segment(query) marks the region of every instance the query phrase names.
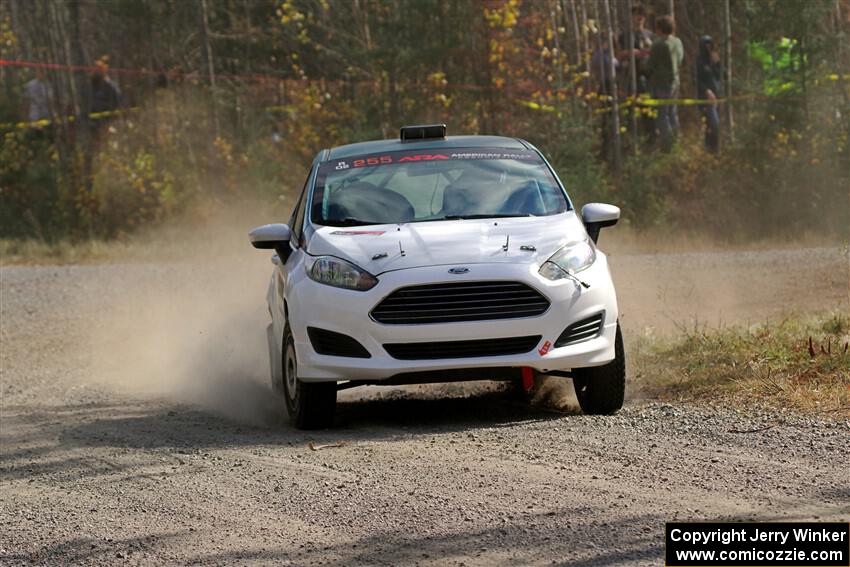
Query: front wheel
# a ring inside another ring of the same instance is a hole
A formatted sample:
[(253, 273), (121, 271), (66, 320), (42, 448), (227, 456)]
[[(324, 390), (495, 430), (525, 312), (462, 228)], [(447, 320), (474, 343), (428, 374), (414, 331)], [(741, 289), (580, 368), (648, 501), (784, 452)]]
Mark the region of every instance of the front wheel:
[(598, 415), (613, 414), (622, 408), (624, 402), (625, 388), (625, 356), (621, 331), (618, 324), (616, 331), (615, 342), (615, 359), (603, 366), (575, 369), (573, 373), (573, 379), (576, 396), (582, 410), (585, 414)]
[(318, 429), (330, 427), (333, 423), (335, 411), (337, 388), (335, 382), (312, 383), (306, 383), (298, 379), (297, 372), (298, 365), (294, 341), (288, 323), (284, 329), (283, 346), (283, 386), (287, 409), (291, 423), (298, 429)]

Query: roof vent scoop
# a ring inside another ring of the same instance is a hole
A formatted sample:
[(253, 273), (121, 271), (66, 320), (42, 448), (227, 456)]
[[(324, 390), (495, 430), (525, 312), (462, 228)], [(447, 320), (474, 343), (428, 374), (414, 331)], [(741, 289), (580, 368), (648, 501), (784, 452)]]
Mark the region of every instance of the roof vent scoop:
[(425, 125), (402, 126), (400, 130), (400, 141), (421, 140), (445, 139), (447, 130), (446, 124), (431, 124)]

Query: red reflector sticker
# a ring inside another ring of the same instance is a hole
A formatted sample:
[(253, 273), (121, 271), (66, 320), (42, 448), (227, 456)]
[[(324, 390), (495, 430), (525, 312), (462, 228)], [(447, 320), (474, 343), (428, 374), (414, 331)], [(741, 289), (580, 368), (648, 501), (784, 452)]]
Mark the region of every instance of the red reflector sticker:
[(544, 343), (539, 349), (538, 351), (540, 355), (540, 356), (544, 356), (548, 353), (551, 348), (551, 342), (547, 340)]

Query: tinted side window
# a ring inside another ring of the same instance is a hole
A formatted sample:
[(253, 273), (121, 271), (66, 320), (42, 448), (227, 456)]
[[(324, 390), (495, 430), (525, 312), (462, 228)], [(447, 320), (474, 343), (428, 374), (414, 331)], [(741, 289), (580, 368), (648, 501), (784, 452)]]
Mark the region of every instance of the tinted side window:
[(310, 179), (313, 171), (311, 170), (306, 180), (297, 204), (290, 221), (290, 227), (294, 237), (292, 241), (296, 246), (300, 246), (302, 241), (303, 233), (303, 224), (305, 213), (306, 202)]

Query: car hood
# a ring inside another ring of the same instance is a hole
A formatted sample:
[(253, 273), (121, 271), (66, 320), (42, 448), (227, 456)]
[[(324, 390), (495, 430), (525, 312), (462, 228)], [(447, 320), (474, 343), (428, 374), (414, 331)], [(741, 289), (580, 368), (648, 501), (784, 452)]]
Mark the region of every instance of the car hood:
[(329, 255), (346, 259), (376, 275), (389, 271), (426, 266), (504, 262), (524, 264), (541, 264), (563, 245), (587, 237), (583, 225), (572, 210), (562, 214), (542, 217), (437, 221), (401, 224), (373, 225), (366, 227), (320, 227), (311, 237), (308, 248), (309, 255)]

